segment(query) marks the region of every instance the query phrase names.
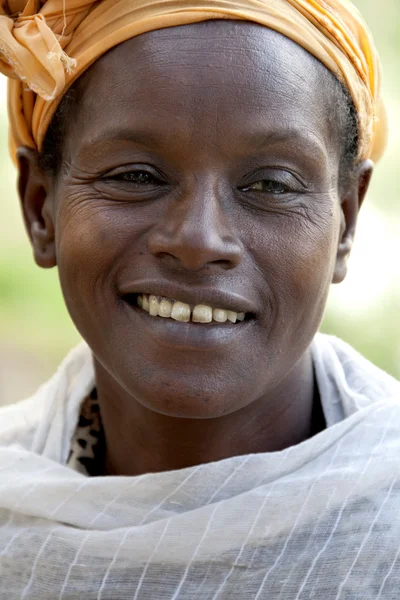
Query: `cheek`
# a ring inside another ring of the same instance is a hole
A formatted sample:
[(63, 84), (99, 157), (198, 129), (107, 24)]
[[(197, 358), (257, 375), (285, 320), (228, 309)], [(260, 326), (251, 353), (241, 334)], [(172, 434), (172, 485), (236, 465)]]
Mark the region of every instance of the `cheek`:
[[(300, 223), (296, 230), (290, 231), (285, 239), (285, 245), (283, 249), (291, 264), (291, 274), (288, 280), (292, 282), (291, 290), (295, 300), (315, 299), (322, 294), (324, 299), (331, 283), (336, 256), (336, 229), (332, 222), (327, 221), (317, 226), (313, 223)], [(288, 243), (287, 240), (293, 241)]]
[(72, 318), (80, 331), (85, 324), (93, 321), (101, 315), (107, 315), (111, 302), (115, 302), (115, 280), (117, 270), (121, 268), (124, 261), (134, 260), (134, 254), (140, 252), (140, 243), (141, 233), (129, 217), (129, 209), (127, 205), (112, 204), (84, 193), (77, 192), (64, 198), (60, 203), (56, 229), (56, 241), (57, 261), (61, 285), (66, 303)]
[(251, 252), (263, 273), (266, 283), (270, 290), (277, 328), (293, 331), (301, 330), (307, 335), (318, 327), (323, 314), (335, 264), (339, 231), (340, 218), (337, 200), (329, 198), (321, 198), (321, 204), (317, 210), (293, 214), (269, 215), (252, 228)]

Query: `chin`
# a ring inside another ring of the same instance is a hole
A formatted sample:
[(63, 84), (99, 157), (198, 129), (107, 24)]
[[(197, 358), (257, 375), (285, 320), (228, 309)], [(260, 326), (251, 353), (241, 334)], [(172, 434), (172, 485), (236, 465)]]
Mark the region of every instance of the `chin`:
[[(165, 416), (184, 419), (212, 419), (222, 417), (242, 409), (249, 401), (249, 394), (238, 394), (238, 390), (230, 388), (223, 390), (221, 388), (217, 389), (212, 380), (193, 383), (179, 378), (167, 380), (164, 378), (158, 382), (153, 381), (151, 390), (144, 388), (138, 389), (136, 384), (133, 389), (125, 388), (132, 397), (143, 406), (149, 410)], [(244, 397), (248, 402), (242, 402)]]

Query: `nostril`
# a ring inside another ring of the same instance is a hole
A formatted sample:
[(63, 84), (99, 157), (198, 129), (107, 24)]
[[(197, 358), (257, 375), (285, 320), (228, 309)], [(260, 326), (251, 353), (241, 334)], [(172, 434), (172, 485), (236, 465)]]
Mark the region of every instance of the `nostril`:
[(223, 268), (228, 270), (233, 268), (236, 265), (231, 262), (232, 261), (226, 260), (216, 260), (209, 264), (217, 265)]

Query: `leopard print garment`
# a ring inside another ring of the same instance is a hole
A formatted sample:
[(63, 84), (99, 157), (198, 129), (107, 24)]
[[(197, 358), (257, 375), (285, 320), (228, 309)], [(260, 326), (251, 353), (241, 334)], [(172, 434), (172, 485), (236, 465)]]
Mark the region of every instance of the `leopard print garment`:
[(87, 476), (98, 476), (103, 474), (104, 470), (105, 442), (96, 388), (94, 389), (88, 397), (82, 403), (79, 421), (72, 440), (70, 454), (67, 462), (67, 466)]

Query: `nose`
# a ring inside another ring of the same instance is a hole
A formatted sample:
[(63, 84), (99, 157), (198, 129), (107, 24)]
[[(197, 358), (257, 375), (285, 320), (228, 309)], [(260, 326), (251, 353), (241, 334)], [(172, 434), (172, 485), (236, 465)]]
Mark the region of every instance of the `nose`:
[(209, 187), (176, 199), (169, 207), (164, 217), (163, 222), (158, 224), (149, 234), (148, 245), (150, 252), (155, 256), (170, 262), (171, 266), (180, 266), (192, 271), (199, 270), (206, 266), (217, 265), (225, 269), (232, 269), (239, 265), (242, 259), (243, 251), (243, 246), (237, 234), (229, 223), (220, 201), (217, 193)]

